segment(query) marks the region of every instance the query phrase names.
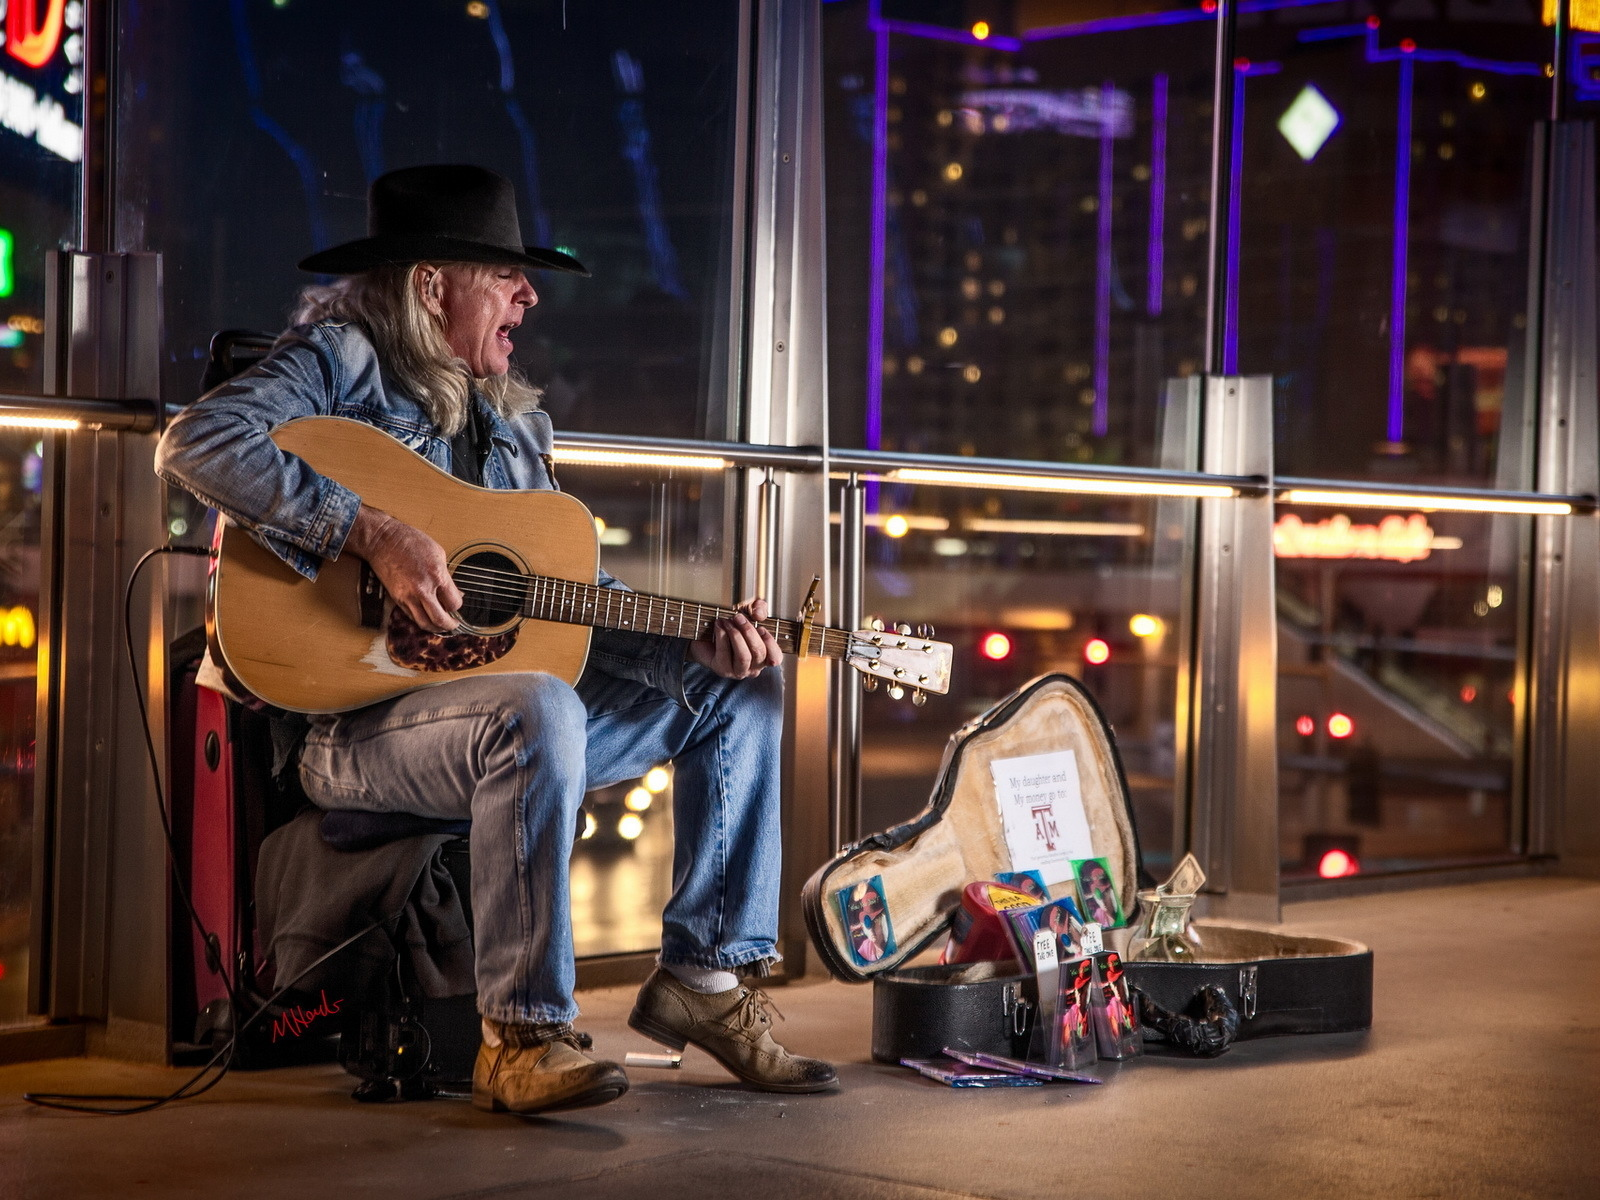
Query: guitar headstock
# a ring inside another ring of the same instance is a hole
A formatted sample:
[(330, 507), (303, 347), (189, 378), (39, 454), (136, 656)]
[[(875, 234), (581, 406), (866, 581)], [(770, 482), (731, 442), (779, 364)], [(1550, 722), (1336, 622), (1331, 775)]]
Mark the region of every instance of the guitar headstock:
[(889, 625), (876, 620), (852, 634), (846, 662), (862, 674), (863, 686), (869, 691), (875, 689), (879, 679), (885, 680), (890, 697), (900, 699), (909, 688), (914, 704), (923, 705), (928, 693), (945, 694), (949, 689), (953, 650), (950, 644), (933, 640), (932, 626), (918, 626), (914, 633), (910, 625)]

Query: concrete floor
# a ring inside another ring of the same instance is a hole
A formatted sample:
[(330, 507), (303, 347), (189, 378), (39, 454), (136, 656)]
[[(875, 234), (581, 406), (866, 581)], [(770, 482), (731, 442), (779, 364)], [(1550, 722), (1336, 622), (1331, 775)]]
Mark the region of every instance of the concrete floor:
[[(777, 989), (788, 1044), (840, 1063), (843, 1091), (822, 1097), (777, 1097), (745, 1092), (694, 1051), (681, 1073), (634, 1070), (632, 1090), (618, 1103), (553, 1119), (524, 1120), (478, 1113), (461, 1100), (367, 1107), (349, 1101), (350, 1080), (332, 1066), (233, 1076), (204, 1098), (136, 1118), (94, 1118), (32, 1110), (17, 1098), (22, 1090), (147, 1090), (173, 1086), (182, 1074), (99, 1061), (67, 1060), (0, 1068), (0, 1197), (443, 1197), (702, 1198), (937, 1200), (942, 1197), (1383, 1197), (1600, 1197), (1600, 1014), (1600, 883), (1542, 878), (1300, 904), (1286, 914), (1296, 929), (1361, 938), (1376, 949), (1375, 1029), (1370, 1033), (1244, 1043), (1212, 1063), (1149, 1057), (1120, 1068), (1105, 1087), (957, 1091), (869, 1061), (870, 991), (829, 982)], [(630, 991), (587, 993), (583, 1022), (607, 1054), (654, 1047), (624, 1028)]]

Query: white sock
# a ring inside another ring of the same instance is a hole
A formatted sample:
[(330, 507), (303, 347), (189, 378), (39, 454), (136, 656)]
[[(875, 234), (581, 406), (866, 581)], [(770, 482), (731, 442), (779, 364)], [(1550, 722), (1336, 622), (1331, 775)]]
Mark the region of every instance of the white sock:
[(688, 965), (662, 963), (661, 965), (679, 981), (691, 990), (703, 994), (714, 994), (730, 990), (738, 986), (738, 978), (732, 971)]

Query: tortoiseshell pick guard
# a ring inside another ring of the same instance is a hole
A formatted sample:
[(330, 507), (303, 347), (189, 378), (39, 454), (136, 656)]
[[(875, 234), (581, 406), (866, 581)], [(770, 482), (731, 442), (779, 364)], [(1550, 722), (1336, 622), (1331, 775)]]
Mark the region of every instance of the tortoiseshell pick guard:
[(415, 671), (432, 673), (465, 671), (492, 663), (509, 652), (515, 644), (520, 626), (495, 635), (453, 634), (444, 635), (422, 630), (399, 606), (392, 606), (387, 624), (386, 646), (389, 656), (396, 665)]

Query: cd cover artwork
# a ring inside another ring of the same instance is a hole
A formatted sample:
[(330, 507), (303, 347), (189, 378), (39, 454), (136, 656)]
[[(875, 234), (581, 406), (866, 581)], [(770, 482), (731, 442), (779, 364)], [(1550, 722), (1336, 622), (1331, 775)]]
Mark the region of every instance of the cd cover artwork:
[(1050, 1051), (1052, 1065), (1075, 1069), (1094, 1063), (1097, 1059), (1096, 1038), (1091, 1015), (1094, 1005), (1094, 961), (1085, 957), (1062, 963), (1060, 971), (1060, 998), (1057, 1010), (1059, 1026)]
[(1048, 902), (1051, 898), (1041, 872), (1037, 870), (1001, 872), (994, 876), (995, 880), (1031, 897), (1038, 903)]
[(835, 894), (849, 943), (851, 955), (858, 966), (869, 966), (895, 951), (896, 947), (881, 875), (839, 890)]
[(932, 1059), (901, 1058), (901, 1064), (917, 1071), (923, 1075), (954, 1087), (995, 1087), (1040, 1086), (1046, 1081), (1042, 1077), (1020, 1074), (992, 1067), (975, 1065), (943, 1057)]
[(1098, 984), (1093, 1013), (1099, 1056), (1106, 1059), (1122, 1059), (1136, 1056), (1142, 1052), (1142, 1037), (1128, 987), (1127, 977), (1118, 955), (1111, 950), (1095, 957)]
[(1072, 865), (1083, 913), (1084, 919), (1106, 928), (1120, 928), (1124, 923), (1112, 874), (1105, 858), (1075, 860)]
[(1033, 936), (1042, 929), (1047, 929), (1056, 934), (1057, 958), (1064, 960), (1080, 952), (1079, 942), (1083, 923), (1074, 901), (1068, 897), (1026, 909), (1007, 910), (1004, 914), (1021, 961), (1028, 967), (1033, 962)]

